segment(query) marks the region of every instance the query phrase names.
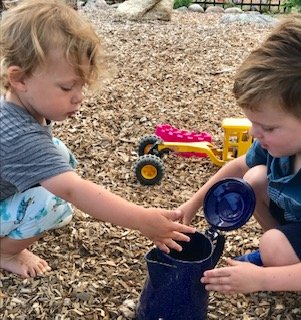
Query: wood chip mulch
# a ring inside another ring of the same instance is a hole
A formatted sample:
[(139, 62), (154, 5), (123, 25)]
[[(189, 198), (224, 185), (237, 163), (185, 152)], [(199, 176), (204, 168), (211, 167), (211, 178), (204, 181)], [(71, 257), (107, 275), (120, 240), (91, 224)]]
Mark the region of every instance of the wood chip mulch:
[[(103, 37), (108, 51), (113, 57), (117, 71), (110, 83), (99, 93), (88, 96), (79, 114), (65, 122), (54, 124), (54, 133), (69, 145), (79, 161), (78, 172), (84, 177), (102, 185), (129, 200), (141, 205), (174, 208), (186, 201), (218, 168), (205, 158), (185, 158), (169, 155), (164, 160), (166, 172), (161, 185), (149, 187), (139, 185), (133, 173), (133, 166), (137, 158), (136, 149), (139, 141), (144, 135), (153, 134), (157, 124), (166, 123), (188, 130), (206, 131), (211, 134), (216, 145), (222, 145), (221, 121), (224, 117), (243, 117), (231, 93), (232, 81), (235, 69), (251, 50), (261, 42), (269, 31), (269, 27), (236, 24), (224, 25), (219, 22), (221, 16), (195, 13), (174, 13), (171, 22), (139, 22), (119, 21), (114, 18), (113, 11), (99, 11), (94, 8), (83, 8), (78, 11), (87, 17)], [(134, 310), (147, 273), (144, 255), (152, 246), (151, 242), (136, 232), (96, 221), (77, 209), (73, 221), (66, 227), (47, 233), (44, 238), (32, 247), (33, 252), (47, 260), (53, 269), (48, 274), (38, 278), (24, 279), (0, 270), (0, 320), (16, 319), (20, 320), (43, 319), (52, 320), (93, 319), (134, 319)], [(282, 320), (301, 319), (301, 293), (265, 292), (245, 295), (241, 294), (234, 296), (211, 292), (209, 298), (209, 308), (208, 319), (250, 320), (255, 319)], [(256, 222), (252, 219), (241, 229), (227, 233), (224, 257), (232, 257), (257, 248), (261, 231)], [(193, 223), (201, 232), (209, 227), (200, 212)], [(219, 265), (225, 265), (222, 258)]]

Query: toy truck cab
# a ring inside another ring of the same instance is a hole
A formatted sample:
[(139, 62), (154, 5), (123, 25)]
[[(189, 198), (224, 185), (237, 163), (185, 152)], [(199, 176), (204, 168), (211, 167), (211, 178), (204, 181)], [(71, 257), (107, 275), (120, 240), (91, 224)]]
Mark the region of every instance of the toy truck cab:
[(251, 123), (248, 119), (244, 118), (243, 119), (237, 118), (225, 118), (222, 122), (222, 127), (224, 131), (223, 151), (222, 156), (222, 160), (226, 162), (242, 155), (246, 153), (253, 141), (252, 136), (248, 133), (251, 127)]

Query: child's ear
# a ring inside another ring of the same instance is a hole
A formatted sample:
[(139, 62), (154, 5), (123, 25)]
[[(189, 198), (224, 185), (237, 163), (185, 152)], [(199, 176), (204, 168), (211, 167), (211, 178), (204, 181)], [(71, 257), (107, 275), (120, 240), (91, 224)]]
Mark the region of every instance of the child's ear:
[(18, 66), (9, 66), (7, 70), (7, 78), (11, 88), (18, 91), (25, 91), (26, 87), (25, 85), (24, 78), (25, 78), (23, 70)]

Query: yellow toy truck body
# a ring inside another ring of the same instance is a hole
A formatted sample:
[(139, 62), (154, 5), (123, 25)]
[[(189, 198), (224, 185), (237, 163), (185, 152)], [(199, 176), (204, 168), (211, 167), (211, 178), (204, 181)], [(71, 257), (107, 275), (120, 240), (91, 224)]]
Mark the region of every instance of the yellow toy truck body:
[(224, 134), (223, 148), (218, 148), (213, 144), (207, 141), (197, 142), (168, 142), (162, 141), (158, 136), (148, 136), (143, 138), (140, 142), (138, 149), (139, 158), (134, 168), (137, 179), (144, 185), (151, 185), (159, 183), (162, 179), (164, 174), (164, 165), (162, 160), (163, 154), (174, 153), (178, 154), (191, 153), (204, 154), (208, 156), (211, 162), (218, 166), (222, 166), (227, 162), (246, 153), (250, 147), (254, 139), (248, 134), (251, 127), (251, 122), (245, 118), (225, 118), (222, 122), (222, 126)]

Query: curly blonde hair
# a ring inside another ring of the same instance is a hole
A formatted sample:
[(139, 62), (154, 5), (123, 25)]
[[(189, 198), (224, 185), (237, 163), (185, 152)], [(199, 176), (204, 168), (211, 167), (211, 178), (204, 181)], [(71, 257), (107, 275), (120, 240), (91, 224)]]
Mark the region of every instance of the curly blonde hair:
[[(35, 69), (46, 64), (47, 53), (52, 49), (58, 49), (63, 50), (66, 60), (74, 67), (75, 71), (84, 81), (89, 86), (100, 84), (100, 80), (106, 78), (108, 71), (107, 57), (100, 38), (93, 29), (91, 24), (84, 20), (79, 13), (68, 6), (64, 2), (57, 0), (23, 0), (16, 6), (6, 11), (2, 17), (0, 35), (0, 76), (1, 92), (4, 93), (9, 89), (9, 83), (7, 77), (7, 68), (11, 66), (19, 66), (22, 71), (22, 75), (26, 77), (32, 75)], [(83, 58), (88, 58), (90, 65), (89, 72), (81, 66)]]

